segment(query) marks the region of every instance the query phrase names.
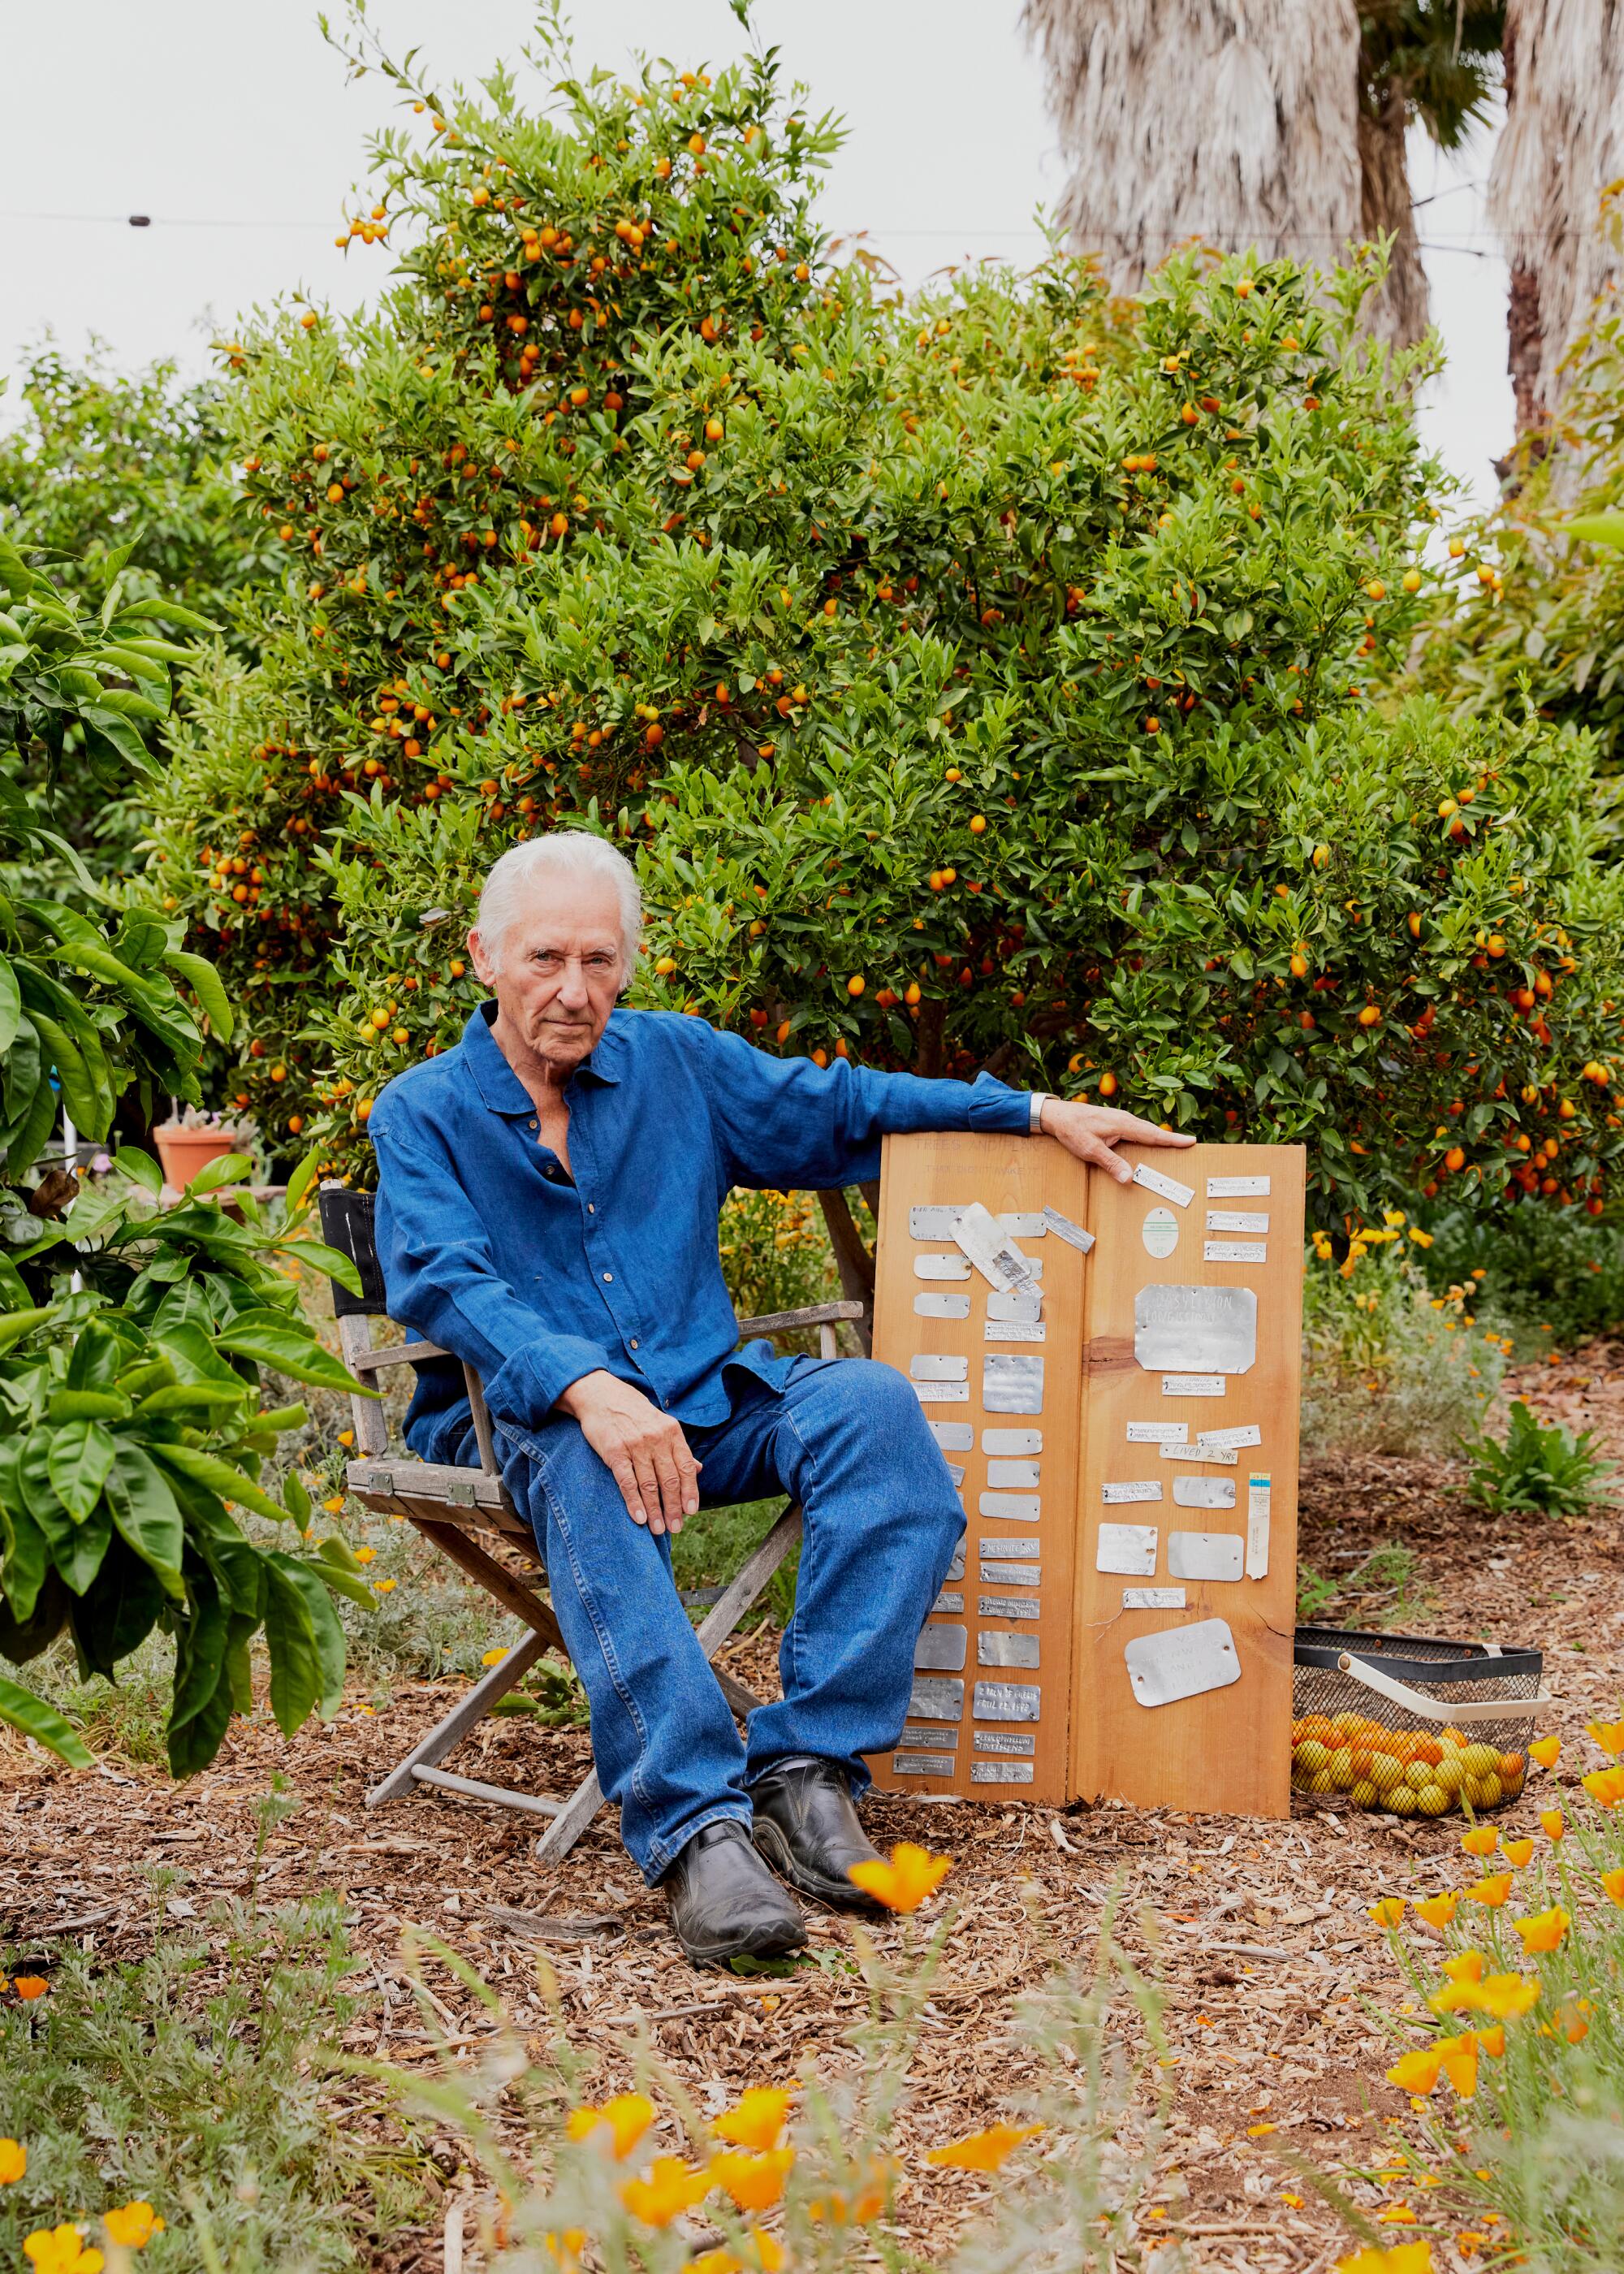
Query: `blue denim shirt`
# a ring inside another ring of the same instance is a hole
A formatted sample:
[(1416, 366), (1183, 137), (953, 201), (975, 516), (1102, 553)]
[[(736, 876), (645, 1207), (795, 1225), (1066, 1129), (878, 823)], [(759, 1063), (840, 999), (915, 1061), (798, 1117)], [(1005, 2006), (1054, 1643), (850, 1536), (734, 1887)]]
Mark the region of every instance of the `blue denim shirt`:
[[(380, 1171), (375, 1233), (392, 1314), (477, 1368), (492, 1413), (533, 1431), (570, 1383), (600, 1368), (632, 1384), (686, 1424), (717, 1424), (730, 1410), (722, 1369), (733, 1359), (778, 1387), (793, 1362), (763, 1341), (738, 1348), (738, 1325), (719, 1264), (717, 1218), (729, 1188), (835, 1187), (878, 1177), (882, 1136), (890, 1131), (1027, 1131), (1030, 1099), (984, 1073), (971, 1084), (773, 1057), (689, 1015), (615, 1010), (596, 1049), (568, 1081), (570, 1175), (538, 1138), (534, 1104), (492, 1035), (493, 1001), (471, 1016), (460, 1045), (401, 1074), (380, 1093), (368, 1123)], [(408, 1443), (423, 1458), (449, 1462), (470, 1419), (460, 1367), (440, 1360), (423, 1366), (405, 1426)]]

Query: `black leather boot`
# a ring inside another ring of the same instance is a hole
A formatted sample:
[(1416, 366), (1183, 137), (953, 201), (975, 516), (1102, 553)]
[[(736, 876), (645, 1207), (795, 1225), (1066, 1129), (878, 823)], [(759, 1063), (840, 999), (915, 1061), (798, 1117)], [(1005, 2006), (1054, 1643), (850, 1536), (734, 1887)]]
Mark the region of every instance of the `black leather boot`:
[(801, 1911), (754, 1852), (746, 1826), (729, 1819), (703, 1827), (686, 1844), (661, 1882), (667, 1894), (673, 1926), (683, 1951), (695, 1965), (722, 1965), (736, 1954), (774, 1958), (802, 1948), (808, 1938)]
[(846, 1771), (838, 1763), (814, 1757), (789, 1757), (773, 1763), (750, 1787), (756, 1845), (779, 1875), (798, 1889), (834, 1907), (872, 1913), (882, 1908), (852, 1884), (847, 1875), (850, 1865), (879, 1857), (863, 1832), (852, 1799)]

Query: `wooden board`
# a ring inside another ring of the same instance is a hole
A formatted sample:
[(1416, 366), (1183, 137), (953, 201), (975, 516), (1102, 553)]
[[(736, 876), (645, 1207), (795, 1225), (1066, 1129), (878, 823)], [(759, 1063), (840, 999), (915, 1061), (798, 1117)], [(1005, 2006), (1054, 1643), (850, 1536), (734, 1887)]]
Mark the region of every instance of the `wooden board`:
[[(1194, 1188), (1187, 1209), (1083, 1167), (1051, 1141), (957, 1133), (888, 1138), (884, 1148), (876, 1276), (874, 1354), (906, 1374), (922, 1353), (966, 1359), (968, 1400), (923, 1404), (927, 1419), (970, 1425), (974, 1446), (945, 1456), (965, 1470), (966, 1570), (926, 1627), (963, 1630), (963, 1671), (923, 1668), (918, 1679), (963, 1681), (960, 1718), (914, 1713), (897, 1750), (870, 1763), (882, 1789), (1061, 1803), (1080, 1796), (1254, 1816), (1284, 1816), (1289, 1807), (1291, 1645), (1295, 1613), (1298, 1399), (1304, 1156), (1300, 1147), (1123, 1148), (1124, 1156)], [(1052, 1234), (1016, 1240), (1042, 1268), (1043, 1344), (988, 1343), (986, 1281), (926, 1282), (914, 1276), (915, 1256), (951, 1251), (951, 1241), (912, 1237), (911, 1209), (980, 1201), (996, 1216), (1055, 1209), (1094, 1233), (1098, 1245), (1086, 1258)], [(1135, 1299), (1155, 1284), (1251, 1289), (1257, 1298), (1256, 1360), (1217, 1397), (1169, 1397), (1134, 1357)], [(1231, 1684), (1161, 1706), (1139, 1702), (1123, 1652), (1127, 1640), (1211, 1619), (1228, 1624), (1240, 1676)], [(1245, 1535), (1251, 1477), (1268, 1477), (1269, 1567), (1264, 1578), (1175, 1580), (1168, 1569), (1170, 1532)], [(1027, 1426), (1041, 1431), (1037, 1518), (1016, 1523), (981, 1513), (989, 1482), (986, 1430)], [(1184, 1422), (1191, 1442), (1204, 1429), (1258, 1424), (1262, 1443), (1238, 1450), (1235, 1466), (1164, 1460), (1157, 1444), (1127, 1444), (1128, 1423)], [(982, 1359), (1005, 1349), (1044, 1357), (1043, 1412), (1031, 1418), (986, 1412), (982, 1401)], [(1154, 1570), (1131, 1576), (1096, 1570), (1101, 1521), (1155, 1524)], [(1041, 1698), (1036, 1723), (976, 1716), (977, 1680), (1036, 1687)], [(1037, 1541), (1040, 1580), (1022, 1590), (1006, 1577), (982, 1582), (981, 1565), (1013, 1538)], [(1185, 1508), (1173, 1500), (1173, 1480), (1214, 1476), (1236, 1481), (1233, 1510)], [(1031, 1670), (979, 1664), (983, 1638), (1036, 1633), (1038, 1665)], [(1207, 1231), (1208, 1208), (1269, 1216), (1267, 1236)], [(1105, 1483), (1155, 1480), (1163, 1487), (1160, 1502), (1106, 1506)], [(967, 1294), (966, 1320), (920, 1317), (914, 1297), (930, 1291)], [(1184, 1587), (1182, 1609), (1124, 1609), (1128, 1587)], [(1268, 1177), (1267, 1196), (1208, 1199), (1208, 1178)], [(1207, 1260), (1208, 1238), (1263, 1245), (1262, 1262)], [(1162, 1256), (1146, 1246), (1145, 1221), (1157, 1209), (1176, 1243)], [(1036, 1621), (1014, 1618), (997, 1598), (1037, 1600)], [(952, 1770), (918, 1773), (921, 1762), (951, 1758)]]
[[(966, 1471), (962, 1495), (968, 1515), (964, 1577), (949, 1585), (964, 1600), (963, 1614), (932, 1615), (926, 1626), (964, 1629), (966, 1659), (961, 1675), (923, 1675), (964, 1682), (962, 1717), (957, 1723), (911, 1714), (911, 1728), (954, 1728), (955, 1746), (906, 1736), (896, 1751), (872, 1760), (876, 1784), (894, 1791), (957, 1793), (996, 1802), (1012, 1797), (1062, 1803), (1070, 1797), (1068, 1725), (1073, 1624), (1076, 1480), (1079, 1469), (1086, 1279), (1093, 1261), (1050, 1234), (1017, 1243), (1042, 1264), (1044, 1344), (986, 1342), (988, 1284), (978, 1276), (941, 1285), (914, 1276), (914, 1256), (944, 1252), (951, 1243), (911, 1238), (908, 1214), (914, 1205), (981, 1202), (995, 1214), (1039, 1211), (1047, 1203), (1082, 1223), (1088, 1195), (1088, 1171), (1050, 1141), (949, 1133), (892, 1136), (885, 1141), (879, 1216), (874, 1353), (906, 1374), (915, 1353), (963, 1354), (968, 1361), (969, 1400), (923, 1405), (928, 1420), (967, 1422), (974, 1431), (974, 1449), (946, 1455)], [(989, 1489), (984, 1432), (990, 1427), (1041, 1430), (1039, 1519), (1011, 1523), (980, 1515), (981, 1495)], [(985, 1412), (981, 1401), (981, 1366), (987, 1353), (1029, 1352), (1044, 1359), (1043, 1411), (1032, 1417)], [(1035, 1540), (1041, 1578), (1030, 1588), (980, 1580), (983, 1558), (981, 1543)], [(1036, 1723), (974, 1718), (977, 1680), (1038, 1688), (1041, 1705)], [(1036, 1632), (1040, 1661), (1034, 1670), (978, 1664), (981, 1635)], [(919, 1317), (913, 1309), (916, 1293), (961, 1292), (970, 1299), (970, 1316), (963, 1321)], [(1041, 1604), (1036, 1622), (980, 1613), (982, 1600), (1003, 1597)], [(952, 1775), (897, 1773), (895, 1758), (944, 1758), (950, 1750), (956, 1764)], [(1030, 1781), (989, 1781), (988, 1771), (1031, 1771)], [(1031, 1738), (1031, 1755), (991, 1749)]]
[[(1195, 1190), (1188, 1208), (1171, 1207), (1177, 1244), (1165, 1257), (1147, 1251), (1143, 1226), (1159, 1201), (1152, 1192), (1094, 1175), (1090, 1224), (1099, 1243), (1088, 1260), (1086, 1428), (1079, 1489), (1072, 1710), (1072, 1790), (1078, 1797), (1119, 1796), (1138, 1804), (1258, 1817), (1285, 1817), (1289, 1806), (1289, 1736), (1295, 1600), (1304, 1156), (1303, 1148), (1219, 1145), (1175, 1154), (1151, 1148), (1120, 1148), (1124, 1159), (1165, 1171)], [(1161, 1370), (1146, 1370), (1134, 1359), (1135, 1301), (1140, 1289), (1157, 1284), (1250, 1288), (1257, 1297), (1256, 1360), (1247, 1374), (1225, 1375), (1222, 1396), (1164, 1396)], [(1212, 1618), (1224, 1620), (1233, 1633), (1241, 1676), (1232, 1685), (1152, 1708), (1137, 1700), (1123, 1653), (1128, 1638)], [(1263, 1580), (1173, 1580), (1169, 1570), (1169, 1535), (1173, 1530), (1245, 1535), (1249, 1477), (1270, 1478), (1269, 1571)], [(1234, 1469), (1166, 1461), (1156, 1445), (1128, 1444), (1128, 1423), (1186, 1423), (1192, 1442), (1202, 1430), (1258, 1424), (1262, 1444), (1240, 1450)], [(1116, 1517), (1154, 1521), (1160, 1533), (1154, 1577), (1131, 1579), (1095, 1570), (1099, 1525)], [(1207, 1239), (1246, 1239), (1205, 1230), (1208, 1209), (1268, 1215), (1264, 1262), (1205, 1261)], [(1170, 1481), (1179, 1475), (1234, 1478), (1236, 1510), (1190, 1510), (1173, 1503)], [(1140, 1478), (1162, 1481), (1162, 1503), (1106, 1508), (1103, 1483)], [(1123, 1590), (1129, 1585), (1184, 1586), (1184, 1610), (1124, 1610)], [(1208, 1200), (1210, 1178), (1268, 1177), (1268, 1194)]]

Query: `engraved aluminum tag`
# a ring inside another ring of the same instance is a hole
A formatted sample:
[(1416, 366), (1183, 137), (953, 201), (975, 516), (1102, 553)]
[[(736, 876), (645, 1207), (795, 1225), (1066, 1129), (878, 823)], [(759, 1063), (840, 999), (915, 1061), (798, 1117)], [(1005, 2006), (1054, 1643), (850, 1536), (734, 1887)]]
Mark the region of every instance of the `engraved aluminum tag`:
[(1041, 1321), (1032, 1322), (989, 1320), (984, 1323), (983, 1340), (990, 1344), (1043, 1344), (1046, 1340), (1047, 1331), (1046, 1323)]
[(1170, 1531), (1167, 1560), (1170, 1577), (1193, 1581), (1238, 1582), (1243, 1575), (1244, 1543), (1239, 1534)]
[(913, 1306), (915, 1315), (930, 1318), (964, 1320), (969, 1318), (971, 1305), (968, 1294), (938, 1293), (926, 1291), (915, 1294)]
[(1032, 1523), (1039, 1520), (1041, 1510), (1039, 1495), (990, 1491), (983, 1491), (979, 1496), (978, 1513), (984, 1517), (1011, 1522)]
[(1039, 1415), (1043, 1408), (1044, 1359), (1023, 1353), (997, 1354), (989, 1352), (983, 1357), (981, 1405), (987, 1412)]
[(1040, 1642), (1037, 1635), (1002, 1630), (984, 1629), (979, 1634), (977, 1643), (977, 1663), (981, 1666), (1037, 1670), (1040, 1665)]
[(1132, 1181), (1164, 1200), (1169, 1201), (1180, 1207), (1188, 1207), (1194, 1197), (1194, 1189), (1173, 1178), (1141, 1163), (1134, 1167)]
[(989, 1455), (1040, 1454), (1042, 1448), (1042, 1434), (1040, 1430), (991, 1427), (981, 1432), (981, 1449)]
[(1041, 1555), (1040, 1539), (1036, 1536), (1022, 1537), (991, 1537), (982, 1536), (978, 1544), (981, 1555), (990, 1555), (1007, 1560), (1036, 1560)]
[(1206, 1397), (1217, 1397), (1225, 1395), (1225, 1378), (1222, 1375), (1168, 1374), (1162, 1376), (1162, 1395), (1169, 1397), (1186, 1396)]
[(1216, 1373), (1227, 1375), (1249, 1372), (1256, 1361), (1257, 1297), (1250, 1288), (1225, 1286), (1196, 1286), (1169, 1284), (1146, 1286), (1136, 1293), (1134, 1352), (1137, 1363), (1146, 1370)]
[(1161, 1481), (1147, 1480), (1106, 1481), (1102, 1483), (1102, 1501), (1105, 1505), (1116, 1505), (1138, 1502), (1158, 1502), (1163, 1498)]
[(1173, 1481), (1173, 1501), (1178, 1506), (1210, 1509), (1233, 1509), (1237, 1504), (1237, 1480), (1229, 1477), (1179, 1476)]
[(967, 1357), (945, 1354), (919, 1353), (910, 1358), (910, 1376), (917, 1382), (966, 1382), (968, 1374)]
[(1240, 1666), (1231, 1630), (1225, 1620), (1214, 1618), (1134, 1638), (1125, 1644), (1124, 1654), (1132, 1690), (1140, 1704), (1151, 1708), (1232, 1684), (1240, 1679)]
[(1199, 1431), (1196, 1442), (1207, 1446), (1236, 1449), (1261, 1445), (1260, 1427), (1257, 1425), (1238, 1425), (1234, 1427)]
[(1210, 1233), (1267, 1234), (1270, 1225), (1269, 1213), (1214, 1209), (1208, 1209), (1206, 1217), (1206, 1231)]
[(918, 1255), (914, 1258), (914, 1273), (917, 1278), (926, 1281), (963, 1281), (970, 1278), (969, 1263), (962, 1254), (933, 1254)]
[(951, 1241), (963, 1206), (950, 1205), (916, 1205), (909, 1208), (910, 1235), (915, 1239)]
[(963, 1615), (965, 1611), (965, 1599), (963, 1592), (944, 1588), (938, 1594), (931, 1608), (933, 1612), (939, 1615)]
[(910, 1749), (929, 1748), (941, 1749), (956, 1749), (959, 1731), (952, 1726), (911, 1723), (905, 1724), (901, 1742)]
[(983, 1559), (979, 1564), (979, 1576), (982, 1585), (1029, 1586), (1041, 1585), (1041, 1567), (1037, 1563)]
[(976, 1731), (974, 1736), (974, 1750), (979, 1753), (1031, 1758), (1035, 1753), (1035, 1736), (1029, 1732), (1007, 1731)]
[(987, 1468), (987, 1480), (989, 1486), (995, 1488), (1035, 1490), (1040, 1483), (1040, 1465), (1035, 1460), (989, 1460)]
[(1122, 1607), (1124, 1610), (1142, 1609), (1182, 1609), (1186, 1608), (1186, 1592), (1181, 1587), (1129, 1587), (1122, 1590)]
[(955, 1773), (956, 1762), (951, 1755), (898, 1752), (893, 1755), (891, 1766), (893, 1773), (899, 1775), (937, 1776), (951, 1777)]
[(945, 1577), (946, 1583), (950, 1584), (962, 1580), (965, 1575), (966, 1561), (966, 1547), (962, 1539), (955, 1549)]
[(1019, 1211), (999, 1213), (996, 1221), (1004, 1231), (1018, 1239), (1045, 1237), (1049, 1227), (1042, 1212)]
[(1161, 1449), (1161, 1458), (1173, 1462), (1188, 1462), (1215, 1465), (1233, 1466), (1238, 1464), (1238, 1452), (1234, 1449), (1214, 1444), (1199, 1438), (1193, 1444), (1163, 1444)]
[(1236, 1240), (1207, 1239), (1203, 1244), (1203, 1258), (1204, 1261), (1238, 1264), (1265, 1263), (1267, 1260), (1267, 1246), (1264, 1243)]
[(1148, 1577), (1155, 1572), (1159, 1534), (1157, 1526), (1101, 1523), (1096, 1542), (1095, 1570), (1101, 1572), (1132, 1577)]
[(971, 1451), (974, 1442), (974, 1428), (968, 1422), (940, 1421), (929, 1423), (932, 1435), (944, 1452)]
[(956, 1488), (962, 1488), (966, 1472), (963, 1465), (947, 1462), (944, 1465), (947, 1467), (951, 1480)]
[(1036, 1620), (1041, 1615), (1038, 1598), (983, 1593), (978, 1598), (978, 1617), (983, 1619)]
[(977, 1681), (973, 1687), (973, 1720), (1036, 1723), (1041, 1715), (1041, 1690), (1035, 1685)]
[(907, 1711), (910, 1715), (959, 1723), (963, 1721), (965, 1683), (959, 1679), (934, 1678), (916, 1675), (913, 1683)]
[(1249, 1477), (1246, 1556), (1246, 1577), (1259, 1580), (1267, 1575), (1269, 1556), (1271, 1480), (1269, 1475), (1259, 1474)]
[(1026, 1323), (1038, 1323), (1041, 1317), (1041, 1295), (1036, 1292), (1019, 1292), (1005, 1294), (992, 1291), (987, 1298), (987, 1319)]
[(1126, 1439), (1129, 1443), (1153, 1443), (1162, 1445), (1184, 1442), (1188, 1440), (1189, 1427), (1188, 1422), (1153, 1421), (1149, 1422), (1129, 1422), (1126, 1426)]
[(1034, 1281), (1030, 1259), (1025, 1256), (982, 1204), (976, 1201), (964, 1210), (954, 1228), (952, 1239), (976, 1269), (996, 1291), (1006, 1293), (1030, 1290)]
[(1252, 1198), (1267, 1197), (1270, 1193), (1270, 1178), (1268, 1175), (1252, 1176), (1208, 1177), (1206, 1188), (1208, 1200), (1224, 1198)]
[(962, 1670), (966, 1664), (967, 1644), (966, 1630), (964, 1626), (927, 1623), (921, 1630), (915, 1644), (914, 1661), (916, 1669), (935, 1672), (957, 1672)]
[(914, 1382), (911, 1386), (921, 1404), (936, 1403), (969, 1403), (969, 1390), (967, 1382)]
[(1141, 1239), (1146, 1249), (1154, 1259), (1162, 1260), (1173, 1254), (1177, 1243), (1178, 1222), (1170, 1209), (1158, 1206), (1149, 1211), (1141, 1225)]
[(974, 1761), (971, 1766), (972, 1782), (982, 1784), (1022, 1784), (1034, 1782), (1034, 1763), (1024, 1761)]
[(1064, 1242), (1086, 1255), (1095, 1243), (1094, 1235), (1054, 1208), (1046, 1205), (1042, 1212), (1043, 1219), (1049, 1229)]

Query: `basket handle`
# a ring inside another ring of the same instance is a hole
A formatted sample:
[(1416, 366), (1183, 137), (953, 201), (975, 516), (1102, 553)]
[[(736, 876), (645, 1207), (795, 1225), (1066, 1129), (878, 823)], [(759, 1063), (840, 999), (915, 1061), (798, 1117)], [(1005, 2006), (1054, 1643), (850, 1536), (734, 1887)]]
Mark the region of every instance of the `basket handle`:
[(1338, 1670), (1393, 1703), (1425, 1719), (1452, 1726), (1517, 1719), (1523, 1712), (1551, 1706), (1554, 1700), (1542, 1690), (1532, 1698), (1471, 1701), (1455, 1705), (1428, 1696), (1400, 1682), (1370, 1663), (1344, 1652), (1337, 1660)]

